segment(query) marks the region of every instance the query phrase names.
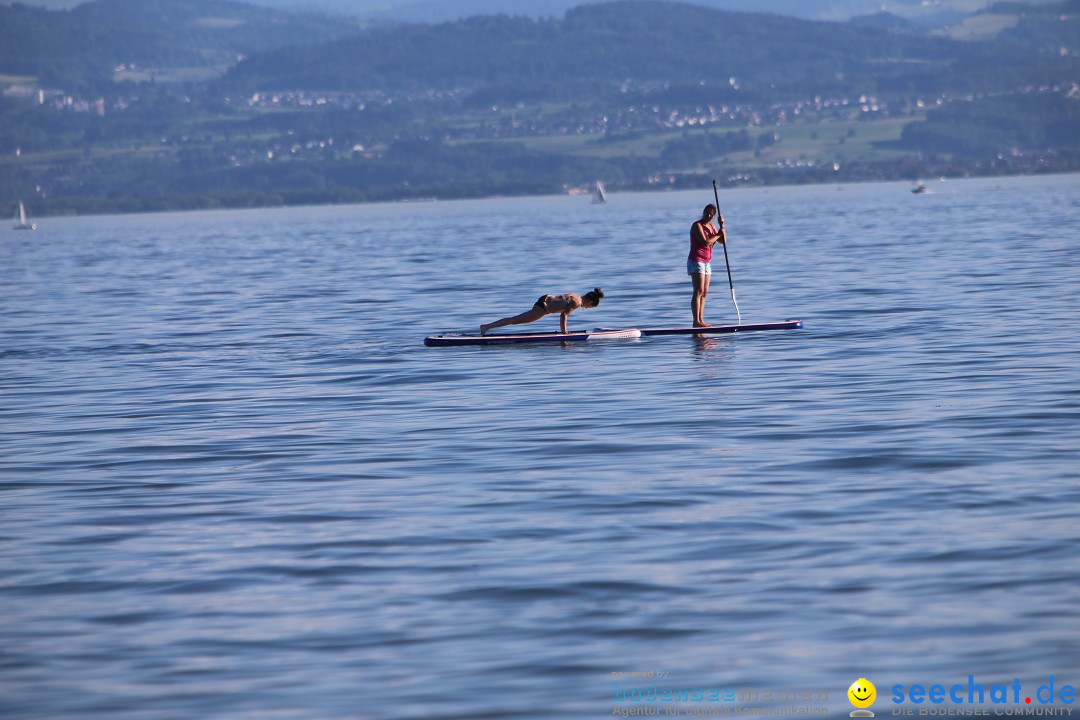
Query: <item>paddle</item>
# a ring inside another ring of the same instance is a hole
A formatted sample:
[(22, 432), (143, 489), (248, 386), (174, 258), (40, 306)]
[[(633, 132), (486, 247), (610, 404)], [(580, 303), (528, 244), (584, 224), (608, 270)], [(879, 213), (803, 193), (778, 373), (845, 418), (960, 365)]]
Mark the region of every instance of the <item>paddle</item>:
[[(731, 296), (737, 313), (738, 322), (741, 326), (741, 315), (736, 300), (726, 243), (726, 238), (725, 242), (721, 243), (723, 246)], [(720, 209), (718, 197), (717, 183), (714, 179), (712, 183), (714, 191), (714, 196), (717, 210), (718, 224), (722, 226), (722, 216), (720, 213)]]

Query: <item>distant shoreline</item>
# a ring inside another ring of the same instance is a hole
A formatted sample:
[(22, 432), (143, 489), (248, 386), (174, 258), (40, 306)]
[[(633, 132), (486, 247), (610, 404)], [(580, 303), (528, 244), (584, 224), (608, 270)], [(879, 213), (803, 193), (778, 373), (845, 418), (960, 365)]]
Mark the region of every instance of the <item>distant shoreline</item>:
[[(433, 188), (416, 188), (407, 193), (366, 193), (364, 197), (348, 198), (336, 192), (273, 193), (246, 195), (243, 202), (228, 203), (228, 196), (186, 196), (170, 200), (166, 198), (131, 199), (126, 203), (93, 203), (90, 198), (73, 198), (71, 203), (52, 201), (41, 204), (32, 200), (24, 201), (32, 219), (55, 217), (83, 217), (222, 210), (248, 210), (302, 207), (326, 207), (363, 204), (408, 203), (509, 198), (545, 197), (577, 194), (578, 186), (569, 189), (553, 187), (519, 192), (508, 191), (470, 194), (466, 192), (439, 193)], [(772, 173), (770, 179), (752, 177), (735, 182), (717, 177), (718, 186), (727, 189), (806, 186), (811, 185), (842, 185), (907, 182), (913, 185), (938, 181), (1002, 177), (1034, 177), (1080, 173), (1080, 163), (1069, 166), (1026, 170), (1021, 172), (995, 171), (973, 172), (928, 172), (916, 179), (909, 176), (836, 176), (823, 173)], [(681, 191), (709, 187), (713, 176), (702, 173), (681, 175), (666, 184), (642, 183), (607, 184), (608, 193)], [(86, 206), (85, 210), (76, 209), (80, 205)]]

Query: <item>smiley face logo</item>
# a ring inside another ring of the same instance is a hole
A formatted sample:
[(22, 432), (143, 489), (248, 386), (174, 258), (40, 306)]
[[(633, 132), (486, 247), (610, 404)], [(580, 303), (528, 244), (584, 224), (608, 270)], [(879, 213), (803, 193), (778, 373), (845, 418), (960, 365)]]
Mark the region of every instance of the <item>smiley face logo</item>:
[(871, 682), (864, 678), (860, 678), (848, 688), (848, 697), (850, 702), (857, 708), (866, 708), (872, 705), (876, 698), (876, 688)]

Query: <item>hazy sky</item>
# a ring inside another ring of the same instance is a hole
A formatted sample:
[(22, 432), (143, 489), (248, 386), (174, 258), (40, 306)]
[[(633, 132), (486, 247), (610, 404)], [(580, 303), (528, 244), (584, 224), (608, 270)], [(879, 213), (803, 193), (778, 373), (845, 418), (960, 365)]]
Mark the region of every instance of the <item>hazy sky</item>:
[[(561, 16), (566, 9), (576, 5), (604, 0), (245, 0), (251, 4), (281, 8), (331, 11), (370, 17), (390, 17), (415, 21), (439, 22), (465, 15), (496, 13)], [(781, 13), (811, 18), (839, 20), (858, 15), (875, 13), (882, 9), (908, 18), (940, 13), (944, 11), (975, 12), (991, 4), (990, 0), (903, 0), (687, 0), (695, 4), (731, 10)], [(70, 7), (79, 4), (79, 0), (21, 0), (27, 4), (53, 8)], [(1023, 0), (1029, 2), (1047, 2), (1051, 0)], [(10, 4), (10, 0), (0, 0), (4, 4)]]

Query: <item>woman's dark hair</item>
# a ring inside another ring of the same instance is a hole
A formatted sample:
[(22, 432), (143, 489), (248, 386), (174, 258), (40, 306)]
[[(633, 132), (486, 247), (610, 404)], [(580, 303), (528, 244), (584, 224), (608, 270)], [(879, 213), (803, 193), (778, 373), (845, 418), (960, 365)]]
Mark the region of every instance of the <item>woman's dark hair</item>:
[(717, 213), (717, 207), (713, 204), (708, 204), (704, 209), (702, 215), (703, 218), (711, 212), (715, 216)]
[(593, 290), (583, 295), (583, 299), (588, 300), (594, 305), (599, 305), (600, 299), (604, 297), (604, 293), (601, 288), (594, 288)]

